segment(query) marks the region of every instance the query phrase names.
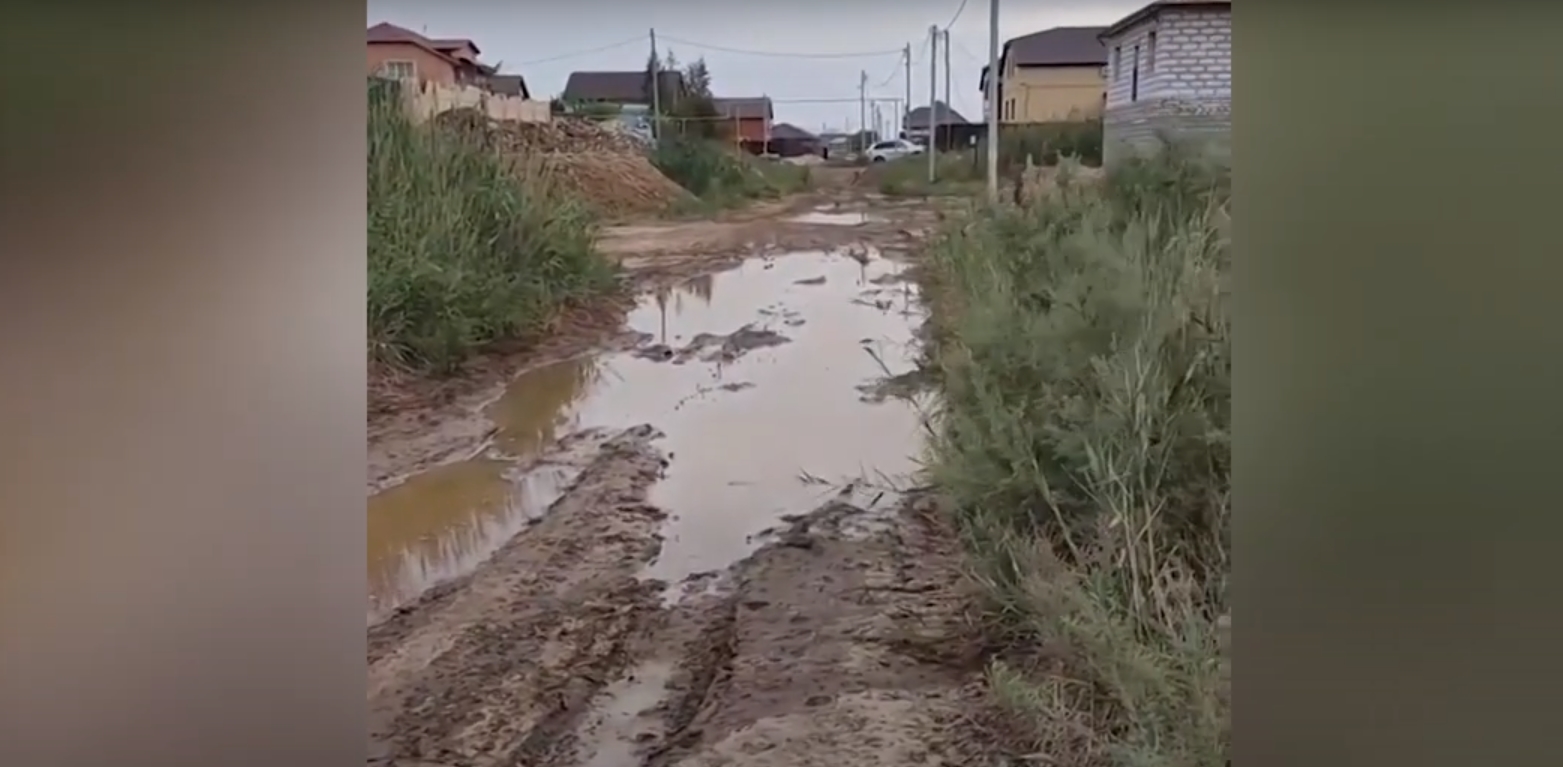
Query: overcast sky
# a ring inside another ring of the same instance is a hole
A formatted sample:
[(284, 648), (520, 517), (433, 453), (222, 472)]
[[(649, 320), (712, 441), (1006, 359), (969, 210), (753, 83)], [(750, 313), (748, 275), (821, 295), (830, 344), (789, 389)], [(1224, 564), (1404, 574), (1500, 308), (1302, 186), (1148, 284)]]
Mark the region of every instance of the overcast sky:
[[(368, 25), (385, 21), (434, 37), (470, 38), (482, 49), (481, 60), (524, 75), (535, 98), (558, 96), (570, 72), (578, 70), (642, 70), (649, 52), (648, 30), (656, 28), (660, 51), (670, 50), (683, 62), (703, 55), (713, 75), (715, 96), (769, 96), (776, 100), (776, 119), (813, 131), (857, 127), (859, 72), (868, 71), (869, 96), (904, 98), (905, 87), (898, 50), (913, 43), (913, 104), (928, 103), (928, 27), (947, 25), (960, 7), (960, 0), (798, 0), (784, 4), (749, 3), (732, 0), (663, 0), (657, 3), (622, 0), (569, 0), (554, 3), (469, 0), (442, 3), (431, 0), (368, 0)], [(1149, 0), (1005, 0), (1001, 5), (1000, 40), (1059, 26), (1107, 25), (1142, 6)], [(988, 0), (970, 0), (951, 28), (952, 107), (970, 119), (981, 120), (980, 68), (988, 61)], [(717, 48), (766, 53), (813, 54), (816, 58), (733, 52)], [(817, 58), (820, 54), (873, 54), (838, 58)], [(943, 99), (942, 52), (937, 94)]]

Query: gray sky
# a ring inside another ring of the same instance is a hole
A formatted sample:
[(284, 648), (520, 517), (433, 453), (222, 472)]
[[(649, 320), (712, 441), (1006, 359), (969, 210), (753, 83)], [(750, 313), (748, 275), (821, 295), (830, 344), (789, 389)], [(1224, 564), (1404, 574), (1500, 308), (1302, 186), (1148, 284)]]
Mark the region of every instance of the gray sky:
[[(713, 76), (715, 96), (770, 96), (776, 100), (776, 119), (814, 131), (857, 126), (859, 72), (868, 71), (869, 96), (904, 97), (904, 83), (898, 49), (913, 43), (913, 104), (927, 104), (929, 83), (927, 43), (929, 25), (945, 26), (960, 7), (960, 0), (883, 0), (876, 2), (805, 0), (788, 4), (741, 3), (730, 0), (681, 0), (659, 3), (598, 0), (534, 3), (475, 0), (441, 3), (424, 0), (368, 0), (368, 24), (387, 21), (433, 37), (471, 38), (482, 50), (482, 60), (524, 75), (535, 98), (553, 97), (561, 91), (571, 70), (640, 70), (649, 53), (648, 30), (656, 28), (660, 50), (672, 50), (681, 62), (704, 56)], [(1148, 0), (1005, 0), (1001, 5), (1000, 36), (1005, 39), (1057, 26), (1107, 25), (1145, 4)], [(980, 71), (988, 56), (988, 0), (971, 0), (951, 28), (952, 107), (974, 121), (981, 119)], [(728, 52), (710, 47), (790, 54), (882, 53), (846, 58), (801, 58)], [(793, 102), (789, 99), (847, 99), (838, 103)], [(937, 97), (943, 98), (942, 52)], [(881, 107), (888, 116), (893, 106), (886, 102)]]

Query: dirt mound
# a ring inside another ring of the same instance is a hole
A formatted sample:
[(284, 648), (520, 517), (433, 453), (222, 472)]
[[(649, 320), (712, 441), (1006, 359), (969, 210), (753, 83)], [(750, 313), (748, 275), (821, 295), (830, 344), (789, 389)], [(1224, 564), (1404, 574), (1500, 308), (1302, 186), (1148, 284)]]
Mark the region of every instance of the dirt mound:
[(475, 109), (455, 109), (438, 115), (434, 120), (441, 128), (460, 133), (508, 156), (520, 159), (537, 157), (557, 182), (605, 216), (614, 217), (663, 211), (692, 195), (659, 171), (647, 158), (643, 147), (632, 137), (585, 120), (557, 118), (547, 123), (497, 122)]

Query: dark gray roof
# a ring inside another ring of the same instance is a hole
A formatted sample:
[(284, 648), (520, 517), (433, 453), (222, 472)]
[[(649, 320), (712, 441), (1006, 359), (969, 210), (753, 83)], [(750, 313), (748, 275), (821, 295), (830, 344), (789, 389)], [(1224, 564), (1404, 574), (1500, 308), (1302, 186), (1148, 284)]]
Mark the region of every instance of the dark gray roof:
[(733, 97), (729, 98), (714, 98), (713, 103), (719, 114), (727, 118), (742, 119), (770, 119), (774, 116), (772, 101), (767, 97)]
[(529, 90), (523, 76), (518, 74), (496, 74), (488, 77), (488, 81), (493, 92), (498, 94), (530, 98)]
[(1099, 37), (1106, 28), (1098, 26), (1085, 27), (1058, 27), (1015, 38), (1005, 43), (1001, 58), (1001, 70), (1012, 57), (1016, 66), (1080, 66), (1103, 65), (1107, 63), (1107, 52)]
[[(646, 71), (616, 71), (612, 72), (571, 72), (561, 98), (565, 101), (590, 100), (625, 103), (650, 104), (651, 96), (647, 89)], [(683, 74), (676, 71), (660, 71), (659, 75), (665, 85), (675, 88), (683, 88)]]
[(1231, 10), (1231, 0), (1155, 0), (1131, 14), (1121, 19), (1102, 31), (1098, 38), (1107, 38), (1115, 36), (1143, 21), (1156, 16), (1163, 10), (1170, 7), (1222, 9)]
[(770, 132), (771, 139), (796, 140), (813, 140), (817, 139), (816, 135), (788, 123), (779, 123), (772, 126)]
[[(944, 125), (969, 123), (967, 119), (941, 101), (935, 101), (934, 105), (937, 112), (939, 124)], [(912, 129), (926, 129), (929, 124), (929, 107), (921, 106), (910, 111), (907, 115), (905, 121), (906, 127)]]

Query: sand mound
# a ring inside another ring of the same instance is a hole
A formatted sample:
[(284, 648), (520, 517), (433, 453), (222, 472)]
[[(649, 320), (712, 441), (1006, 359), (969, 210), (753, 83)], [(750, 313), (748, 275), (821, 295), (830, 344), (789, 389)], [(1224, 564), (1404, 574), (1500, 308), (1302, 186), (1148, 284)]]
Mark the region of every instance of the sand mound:
[(441, 127), (463, 133), (518, 160), (538, 159), (556, 182), (607, 217), (660, 212), (681, 201), (689, 199), (692, 195), (651, 165), (643, 147), (634, 137), (582, 120), (557, 118), (547, 123), (496, 122), (474, 109), (461, 109), (445, 112), (434, 119)]

